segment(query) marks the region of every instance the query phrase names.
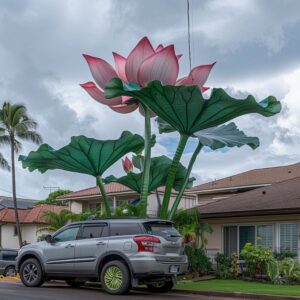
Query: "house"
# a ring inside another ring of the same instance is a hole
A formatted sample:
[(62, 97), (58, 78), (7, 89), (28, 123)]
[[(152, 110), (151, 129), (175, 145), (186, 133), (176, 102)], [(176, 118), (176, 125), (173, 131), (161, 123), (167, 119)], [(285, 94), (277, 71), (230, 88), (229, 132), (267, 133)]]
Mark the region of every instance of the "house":
[[(29, 199), (19, 198), (18, 196), (17, 201), (18, 210), (19, 209), (29, 209), (34, 207), (34, 204), (35, 200)], [(4, 196), (0, 196), (0, 210), (4, 209), (5, 208), (14, 208), (13, 198), (11, 197)]]
[[(97, 186), (85, 189), (60, 196), (57, 199), (69, 201), (69, 209), (74, 213), (80, 213), (85, 211), (92, 210), (98, 208), (104, 211), (104, 205), (99, 188)], [(105, 185), (106, 194), (110, 201), (111, 208), (114, 209), (118, 207), (123, 203), (138, 203), (140, 195), (136, 192), (121, 184), (113, 182)], [(163, 198), (164, 188), (159, 188), (156, 193), (150, 193), (148, 200), (147, 214), (150, 216), (156, 216), (158, 211), (159, 203)], [(192, 194), (185, 194), (182, 199), (180, 207), (185, 209), (192, 208), (196, 204), (195, 200), (195, 196)], [(170, 204), (173, 204), (177, 194), (174, 190), (171, 197)]]
[[(27, 209), (18, 209), (19, 216), (21, 227), (23, 241), (25, 241), (28, 243), (32, 243), (37, 241), (38, 237), (37, 230), (46, 225), (47, 225), (47, 221), (43, 217), (45, 211), (52, 211), (58, 213), (63, 209), (67, 209), (62, 206), (49, 205), (43, 204), (45, 205), (40, 205)], [(0, 210), (0, 247), (7, 248), (19, 248), (18, 236), (17, 235), (16, 223), (15, 212), (13, 208), (7, 208), (7, 207)]]
[(198, 206), (202, 222), (210, 224), (213, 230), (212, 234), (207, 236), (207, 255), (213, 258), (217, 252), (223, 253), (229, 256), (234, 252), (239, 254), (244, 245), (248, 242), (265, 246), (275, 252), (281, 253), (286, 252), (295, 254), (299, 261), (300, 255), (300, 240), (299, 236), (300, 228), (300, 176), (294, 178), (285, 180), (271, 184), (263, 182), (264, 186), (247, 191), (242, 193), (240, 192), (232, 196), (213, 201), (207, 204)]
[(217, 180), (199, 185), (196, 186), (186, 191), (187, 195), (193, 194), (196, 198), (197, 205), (204, 205), (219, 200), (228, 198), (234, 195), (246, 192), (257, 188), (269, 186), (273, 184), (300, 176), (300, 163), (290, 165), (258, 169), (255, 169)]

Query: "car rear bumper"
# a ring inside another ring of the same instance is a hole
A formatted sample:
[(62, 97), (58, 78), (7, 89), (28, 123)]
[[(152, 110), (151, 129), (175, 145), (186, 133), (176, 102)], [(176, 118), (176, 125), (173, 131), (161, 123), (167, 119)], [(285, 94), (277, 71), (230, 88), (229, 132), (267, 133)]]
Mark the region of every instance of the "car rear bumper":
[[(187, 260), (183, 262), (175, 262), (177, 261), (172, 262), (168, 261), (169, 262), (158, 261), (153, 257), (148, 257), (145, 259), (140, 258), (134, 259), (136, 258), (129, 259), (132, 267), (133, 275), (136, 278), (148, 278), (165, 277), (163, 276), (171, 277), (175, 275), (178, 275), (186, 273), (188, 268), (188, 264)], [(172, 265), (178, 267), (178, 272), (171, 272)]]

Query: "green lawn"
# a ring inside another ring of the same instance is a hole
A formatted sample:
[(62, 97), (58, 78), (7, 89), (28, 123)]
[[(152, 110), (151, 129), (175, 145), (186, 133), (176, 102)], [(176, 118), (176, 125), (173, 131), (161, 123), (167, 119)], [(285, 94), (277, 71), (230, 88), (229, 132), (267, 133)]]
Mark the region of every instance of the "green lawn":
[(180, 289), (198, 290), (209, 291), (237, 292), (253, 293), (260, 294), (282, 295), (289, 296), (300, 296), (300, 285), (289, 285), (285, 286), (275, 285), (263, 283), (251, 282), (239, 280), (223, 280), (213, 279), (215, 280), (210, 280), (194, 282), (182, 283), (178, 283), (175, 288)]

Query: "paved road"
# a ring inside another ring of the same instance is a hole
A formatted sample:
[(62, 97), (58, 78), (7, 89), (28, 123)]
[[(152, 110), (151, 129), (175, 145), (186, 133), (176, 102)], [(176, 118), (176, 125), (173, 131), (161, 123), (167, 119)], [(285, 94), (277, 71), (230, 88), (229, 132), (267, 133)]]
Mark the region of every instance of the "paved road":
[[(143, 292), (132, 292), (128, 295), (124, 296), (114, 296), (106, 294), (101, 288), (95, 288), (85, 287), (78, 289), (74, 289), (62, 284), (46, 284), (40, 288), (26, 288), (20, 283), (2, 283), (0, 285), (0, 299), (3, 300), (102, 300), (118, 300), (149, 300), (154, 298), (157, 300), (193, 300), (197, 299), (202, 300), (225, 300), (224, 298), (200, 296), (182, 295), (168, 294), (160, 295)], [(229, 300), (227, 297), (226, 300)]]

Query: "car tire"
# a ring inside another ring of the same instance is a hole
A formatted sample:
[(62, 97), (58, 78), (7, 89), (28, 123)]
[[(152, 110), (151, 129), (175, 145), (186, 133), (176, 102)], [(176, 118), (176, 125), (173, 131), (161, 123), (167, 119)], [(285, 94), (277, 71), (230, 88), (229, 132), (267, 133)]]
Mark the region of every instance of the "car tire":
[(85, 283), (85, 281), (70, 280), (66, 280), (66, 282), (70, 287), (74, 288), (78, 288), (82, 287)]
[(14, 277), (17, 275), (16, 268), (14, 266), (10, 266), (6, 268), (3, 274), (5, 277)]
[(172, 281), (164, 281), (166, 282), (159, 284), (161, 283), (153, 284), (148, 284), (147, 286), (150, 292), (155, 293), (165, 293), (169, 291), (173, 288), (174, 284)]
[(127, 294), (129, 291), (131, 287), (131, 275), (126, 264), (123, 262), (118, 260), (114, 260), (107, 263), (106, 263), (101, 271), (101, 283), (105, 291), (110, 294), (116, 295), (120, 295)]
[(38, 260), (33, 258), (31, 258), (26, 260), (21, 264), (20, 271), (20, 277), (23, 284), (28, 287), (37, 287), (41, 286), (44, 282), (44, 276), (42, 268)]

